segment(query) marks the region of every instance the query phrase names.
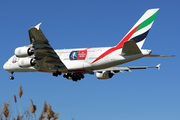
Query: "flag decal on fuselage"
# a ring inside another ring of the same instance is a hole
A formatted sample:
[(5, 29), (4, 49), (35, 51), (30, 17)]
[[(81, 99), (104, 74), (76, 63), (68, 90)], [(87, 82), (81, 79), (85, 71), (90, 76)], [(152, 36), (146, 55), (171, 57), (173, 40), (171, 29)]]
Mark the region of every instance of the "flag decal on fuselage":
[(72, 51), (69, 56), (69, 59), (72, 60), (85, 60), (87, 55), (87, 50), (80, 50), (76, 51)]

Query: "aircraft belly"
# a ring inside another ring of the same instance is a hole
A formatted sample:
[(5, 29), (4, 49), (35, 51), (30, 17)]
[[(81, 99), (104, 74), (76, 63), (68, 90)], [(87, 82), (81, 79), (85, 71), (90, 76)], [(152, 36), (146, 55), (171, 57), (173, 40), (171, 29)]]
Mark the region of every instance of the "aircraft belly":
[(99, 69), (103, 69), (119, 65), (132, 61), (140, 58), (144, 56), (141, 54), (135, 54), (137, 55), (125, 56), (119, 56), (117, 57), (109, 56), (109, 59), (102, 59), (98, 61), (97, 62), (92, 64), (94, 70)]
[(31, 67), (27, 68), (15, 69), (14, 72), (37, 72), (37, 70)]
[(64, 63), (68, 70), (91, 70), (92, 68), (91, 64), (85, 61), (68, 61), (70, 62), (66, 62)]
[(23, 68), (18, 66), (15, 62), (14, 64), (10, 65), (11, 66), (11, 70), (9, 71), (18, 72), (36, 72), (37, 70), (33, 67), (23, 67)]

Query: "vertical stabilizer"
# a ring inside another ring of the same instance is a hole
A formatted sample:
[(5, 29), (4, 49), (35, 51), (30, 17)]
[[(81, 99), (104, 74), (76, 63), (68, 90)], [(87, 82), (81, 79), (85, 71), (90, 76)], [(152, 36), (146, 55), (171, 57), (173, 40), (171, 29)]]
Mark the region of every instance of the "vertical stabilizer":
[(116, 46), (118, 48), (122, 48), (125, 42), (133, 39), (136, 43), (139, 48), (141, 49), (146, 38), (148, 33), (149, 32), (152, 25), (157, 14), (159, 10), (159, 8), (155, 9), (150, 9), (146, 11), (143, 15), (137, 22), (124, 37)]

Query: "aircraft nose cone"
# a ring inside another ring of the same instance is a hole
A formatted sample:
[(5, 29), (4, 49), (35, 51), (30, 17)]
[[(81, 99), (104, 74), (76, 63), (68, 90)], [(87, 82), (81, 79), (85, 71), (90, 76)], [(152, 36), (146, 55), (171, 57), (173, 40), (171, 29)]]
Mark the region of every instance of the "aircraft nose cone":
[(8, 66), (6, 62), (3, 66), (4, 71), (5, 70), (8, 70)]

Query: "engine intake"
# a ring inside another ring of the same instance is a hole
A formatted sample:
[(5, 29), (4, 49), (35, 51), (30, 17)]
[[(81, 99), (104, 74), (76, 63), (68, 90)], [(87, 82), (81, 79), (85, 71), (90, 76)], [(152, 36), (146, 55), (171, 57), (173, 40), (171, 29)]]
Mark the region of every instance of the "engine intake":
[(35, 65), (36, 64), (36, 60), (31, 58), (19, 58), (18, 63), (19, 66), (22, 67), (30, 67)]
[(30, 56), (34, 54), (34, 50), (32, 48), (24, 46), (25, 47), (19, 47), (14, 50), (16, 51), (14, 51), (16, 56), (19, 57), (25, 57)]
[(110, 72), (103, 72), (101, 73), (97, 72), (96, 75), (97, 78), (100, 79), (107, 79), (112, 78), (112, 77), (114, 74)]

